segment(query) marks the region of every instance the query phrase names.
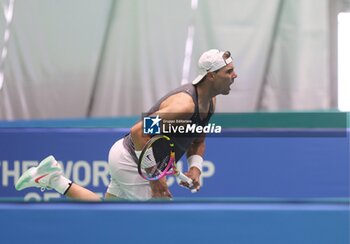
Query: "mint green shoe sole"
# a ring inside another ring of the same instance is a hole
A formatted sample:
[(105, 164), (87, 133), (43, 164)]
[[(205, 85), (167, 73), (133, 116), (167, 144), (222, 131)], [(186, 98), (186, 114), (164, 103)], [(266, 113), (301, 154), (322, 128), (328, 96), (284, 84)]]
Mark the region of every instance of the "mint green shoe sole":
[(18, 190), (19, 191), (29, 187), (42, 187), (37, 183), (35, 182), (34, 178), (40, 177), (40, 175), (50, 174), (62, 170), (57, 166), (53, 166), (51, 161), (55, 160), (53, 156), (48, 156), (48, 157), (41, 161), (37, 167), (33, 167), (29, 169), (20, 177), (15, 186), (16, 190)]

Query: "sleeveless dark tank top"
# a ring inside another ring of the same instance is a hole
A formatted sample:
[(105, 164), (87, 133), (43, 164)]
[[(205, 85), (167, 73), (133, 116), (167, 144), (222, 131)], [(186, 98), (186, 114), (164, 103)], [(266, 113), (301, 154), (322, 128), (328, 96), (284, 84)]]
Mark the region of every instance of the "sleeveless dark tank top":
[[(190, 84), (186, 84), (181, 86), (176, 89), (171, 91), (157, 101), (155, 105), (148, 111), (146, 115), (150, 115), (154, 113), (159, 110), (161, 103), (169, 97), (175, 94), (183, 92), (189, 94), (192, 98), (195, 105), (195, 109), (189, 120), (194, 124), (202, 126), (206, 126), (208, 123), (213, 113), (213, 103), (211, 100), (208, 113), (206, 118), (202, 119), (199, 112), (198, 97), (195, 85)], [(178, 161), (184, 154), (190, 146), (195, 139), (202, 134), (194, 134), (190, 136), (183, 136), (185, 135), (178, 136), (174, 136), (171, 138), (174, 142), (175, 152), (176, 161)], [(134, 144), (131, 137), (129, 132), (124, 138), (123, 146), (124, 146), (132, 156), (137, 163), (137, 158), (135, 152)]]

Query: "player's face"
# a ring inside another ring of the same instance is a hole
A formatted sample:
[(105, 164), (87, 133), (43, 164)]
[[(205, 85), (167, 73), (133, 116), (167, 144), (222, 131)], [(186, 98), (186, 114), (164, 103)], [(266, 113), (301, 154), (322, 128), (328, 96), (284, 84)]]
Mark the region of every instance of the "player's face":
[(217, 91), (218, 94), (222, 94), (225, 95), (229, 94), (231, 89), (230, 87), (234, 82), (234, 80), (237, 76), (236, 72), (235, 74), (233, 63), (229, 63), (224, 67), (219, 70), (215, 75), (215, 87)]

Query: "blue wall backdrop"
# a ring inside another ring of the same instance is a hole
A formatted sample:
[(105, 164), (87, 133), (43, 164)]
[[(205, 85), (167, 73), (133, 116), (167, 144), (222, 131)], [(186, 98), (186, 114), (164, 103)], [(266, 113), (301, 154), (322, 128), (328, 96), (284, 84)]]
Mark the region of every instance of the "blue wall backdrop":
[[(193, 194), (178, 186), (174, 178), (170, 177), (168, 182), (175, 197), (205, 198), (210, 197), (224, 197), (293, 198), (322, 198), (333, 197), (340, 198), (349, 197), (349, 136), (344, 128), (271, 129), (273, 128), (225, 128), (220, 136), (208, 136), (207, 141), (207, 147), (202, 178), (203, 187), (200, 192)], [(12, 198), (17, 197), (29, 200), (48, 200), (61, 197), (56, 193), (52, 191), (42, 192), (38, 189), (30, 189), (18, 192), (14, 188), (14, 183), (27, 168), (37, 164), (42, 159), (52, 153), (62, 164), (66, 175), (75, 182), (95, 192), (103, 194), (109, 181), (107, 159), (109, 149), (117, 139), (122, 138), (129, 130), (125, 128), (96, 128), (92, 127), (78, 128), (57, 128), (57, 120), (55, 126), (50, 127), (50, 123), (46, 122), (50, 128), (35, 127), (27, 128), (23, 126), (0, 128), (0, 197)], [(178, 165), (185, 169), (187, 165), (184, 158)], [(255, 120), (248, 118), (251, 124)]]
[[(297, 243), (318, 244), (349, 244), (349, 208), (349, 138), (348, 125), (343, 113), (259, 114), (231, 114), (218, 115), (225, 131), (222, 135), (208, 138), (202, 180), (203, 187), (199, 193), (192, 194), (177, 185), (172, 177), (167, 180), (175, 197), (173, 202), (156, 201), (146, 202), (116, 202), (86, 203), (66, 201), (46, 202), (62, 197), (53, 191), (42, 192), (38, 189), (29, 189), (19, 192), (14, 189), (14, 183), (23, 172), (51, 153), (62, 165), (67, 176), (77, 183), (103, 195), (109, 180), (107, 158), (109, 149), (117, 139), (125, 135), (137, 118), (120, 119), (43, 121), (0, 122), (0, 243), (114, 243), (152, 243), (161, 240), (171, 243), (184, 242), (188, 243), (293, 244)], [(184, 158), (179, 165), (186, 168)], [(173, 232), (181, 234), (179, 238), (174, 237)], [(29, 201), (45, 201), (38, 203)]]

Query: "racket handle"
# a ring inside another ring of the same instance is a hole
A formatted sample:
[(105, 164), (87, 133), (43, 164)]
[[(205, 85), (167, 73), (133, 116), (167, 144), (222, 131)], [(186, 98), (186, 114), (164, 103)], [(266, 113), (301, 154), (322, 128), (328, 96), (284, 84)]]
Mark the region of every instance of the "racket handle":
[(182, 181), (188, 183), (189, 185), (189, 187), (192, 187), (193, 186), (193, 182), (192, 179), (191, 179), (185, 175), (181, 172), (179, 172), (178, 178)]
[(188, 183), (189, 186), (189, 190), (190, 189), (192, 193), (196, 193), (197, 191), (197, 189), (191, 189), (192, 185), (193, 187), (193, 183), (192, 179), (191, 179), (185, 175), (181, 172), (180, 171), (177, 177), (182, 181)]

